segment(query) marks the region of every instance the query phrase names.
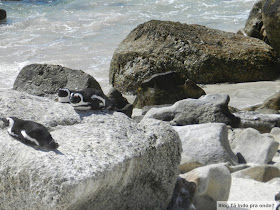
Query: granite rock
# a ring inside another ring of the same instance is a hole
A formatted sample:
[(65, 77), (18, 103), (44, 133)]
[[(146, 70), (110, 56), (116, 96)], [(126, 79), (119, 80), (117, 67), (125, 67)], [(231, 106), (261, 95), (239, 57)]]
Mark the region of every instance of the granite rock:
[(178, 165), (180, 161), (181, 146), (177, 133), (166, 123), (150, 119), (138, 125), (122, 113), (116, 112), (112, 114), (95, 114), (83, 118), (83, 123), (74, 125), (62, 127), (50, 133), (60, 145), (59, 150), (48, 152), (36, 150), (12, 139), (5, 130), (0, 129), (0, 144), (1, 148), (0, 155), (0, 186), (1, 192), (0, 197), (1, 209), (20, 209), (24, 210), (35, 209), (47, 210), (54, 209), (60, 210), (65, 209), (77, 210), (83, 209), (87, 210), (92, 209), (166, 209), (171, 200), (172, 194), (178, 174)]

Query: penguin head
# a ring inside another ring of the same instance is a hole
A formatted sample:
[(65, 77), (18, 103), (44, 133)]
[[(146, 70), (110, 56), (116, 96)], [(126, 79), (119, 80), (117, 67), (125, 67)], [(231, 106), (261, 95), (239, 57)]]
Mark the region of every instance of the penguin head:
[(71, 93), (70, 98), (70, 103), (77, 104), (81, 102), (83, 102), (83, 95), (79, 93)]
[(58, 97), (70, 97), (71, 92), (70, 91), (69, 89), (65, 88), (59, 88), (57, 91)]

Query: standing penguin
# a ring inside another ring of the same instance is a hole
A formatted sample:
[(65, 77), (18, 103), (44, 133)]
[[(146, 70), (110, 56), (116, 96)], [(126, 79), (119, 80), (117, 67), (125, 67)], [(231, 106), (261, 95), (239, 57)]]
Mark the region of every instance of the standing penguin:
[(74, 109), (78, 110), (82, 110), (99, 109), (111, 107), (113, 105), (112, 101), (108, 99), (108, 97), (104, 94), (102, 90), (98, 90), (93, 88), (87, 88), (81, 91), (76, 91), (70, 94), (70, 102)]
[(3, 123), (4, 121), (5, 126), (8, 126), (8, 131), (9, 135), (10, 135), (23, 143), (27, 144), (34, 145), (37, 147), (44, 149), (49, 149), (53, 150), (58, 148), (59, 145), (54, 140), (51, 135), (46, 128), (42, 125), (38, 123), (32, 121), (26, 120), (22, 120), (18, 118), (14, 117), (9, 117), (5, 118), (2, 118)]
[(70, 96), (73, 91), (68, 90), (70, 89), (64, 88), (59, 88), (57, 91), (58, 97), (58, 101), (62, 103), (70, 103)]

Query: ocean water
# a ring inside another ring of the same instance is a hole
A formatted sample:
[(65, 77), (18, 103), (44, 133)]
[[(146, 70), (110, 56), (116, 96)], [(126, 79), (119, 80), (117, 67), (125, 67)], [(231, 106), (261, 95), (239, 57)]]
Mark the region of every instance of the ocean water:
[(251, 9), (256, 0), (199, 0), (195, 1), (191, 0), (125, 0), (121, 1), (95, 0), (38, 0), (4, 1), (0, 1), (0, 8), (6, 9), (8, 17), (6, 21), (0, 23), (0, 88), (11, 88), (18, 73), (24, 66), (33, 63), (40, 63), (57, 64), (74, 69), (80, 69), (94, 76), (101, 85), (106, 94), (110, 87), (108, 77), (110, 62), (115, 49), (118, 45), (128, 34), (133, 29), (138, 25), (146, 21), (153, 19), (177, 21), (190, 24), (199, 24), (226, 31), (236, 32), (244, 26)]

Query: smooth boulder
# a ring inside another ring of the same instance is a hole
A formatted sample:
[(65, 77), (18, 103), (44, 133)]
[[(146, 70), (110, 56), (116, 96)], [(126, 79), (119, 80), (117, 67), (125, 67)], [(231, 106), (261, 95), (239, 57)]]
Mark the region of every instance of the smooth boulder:
[(180, 159), (181, 145), (177, 134), (168, 124), (154, 120), (148, 120), (138, 125), (122, 113), (115, 112), (114, 114), (94, 114), (83, 119), (83, 123), (70, 126), (65, 126), (50, 133), (60, 145), (59, 151), (44, 152), (27, 146), (11, 138), (5, 130), (0, 129), (1, 162), (0, 167), (1, 175), (0, 184), (1, 192), (0, 197), (1, 209), (55, 209), (59, 210), (66, 209), (78, 210), (83, 209), (105, 209), (109, 210), (118, 209), (166, 209), (171, 200), (172, 194), (178, 174), (178, 166)]
[(206, 124), (195, 125), (179, 126), (172, 126), (178, 133), (182, 143), (182, 149), (183, 149), (181, 162), (180, 165), (180, 172), (185, 173), (191, 170), (194, 165), (199, 166), (208, 165), (216, 163), (229, 162), (236, 164), (238, 161), (237, 157), (235, 156), (230, 147), (228, 139), (228, 129), (225, 124), (217, 123), (210, 123)]
[(198, 99), (185, 99), (177, 102), (171, 106), (167, 107), (157, 108), (153, 108), (149, 110), (146, 114), (143, 119), (152, 118), (164, 121), (169, 121), (173, 125), (189, 125), (193, 124), (214, 123), (223, 123), (229, 125), (233, 127), (239, 126), (239, 118), (231, 114), (228, 108), (228, 104), (230, 99), (228, 95), (222, 94), (210, 94), (201, 97)]
[(130, 32), (127, 37), (123, 40), (115, 51), (111, 61), (109, 76), (110, 83), (121, 92), (127, 92), (135, 94), (143, 81), (155, 74), (171, 71), (176, 71), (184, 77), (193, 81), (198, 84), (230, 82), (242, 82), (266, 80), (275, 80), (279, 74), (279, 64), (276, 54), (270, 46), (260, 40), (253, 38), (209, 28), (199, 25), (191, 25), (168, 21), (151, 20), (140, 25)]
[(32, 64), (26, 66), (21, 70), (16, 79), (13, 86), (13, 89), (16, 90), (39, 96), (43, 96), (51, 94), (55, 94), (58, 89), (63, 87), (67, 88), (71, 90), (81, 90), (87, 88), (93, 88), (101, 90), (99, 83), (90, 75), (86, 73), (81, 70), (75, 70), (64, 67), (59, 65), (41, 64)]
[(235, 154), (239, 153), (239, 157), (241, 158), (242, 157), (245, 162), (248, 163), (266, 164), (272, 161), (272, 160), (278, 149), (279, 145), (279, 143), (277, 142), (271, 137), (265, 134), (261, 134), (256, 130), (252, 128), (248, 128), (243, 130), (239, 129), (233, 131), (233, 132), (230, 136), (230, 143), (231, 147)]
[(280, 0), (266, 0), (263, 5), (262, 14), (262, 16), (266, 31), (268, 39), (271, 45), (276, 52), (280, 55)]

